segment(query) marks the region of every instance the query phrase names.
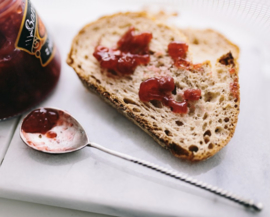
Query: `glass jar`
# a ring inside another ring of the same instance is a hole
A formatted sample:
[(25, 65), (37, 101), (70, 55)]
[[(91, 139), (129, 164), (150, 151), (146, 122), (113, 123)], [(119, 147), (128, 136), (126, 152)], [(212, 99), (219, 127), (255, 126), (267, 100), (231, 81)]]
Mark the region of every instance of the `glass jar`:
[(59, 53), (56, 47), (32, 4), (29, 0), (0, 0), (0, 120), (2, 120), (19, 114), (33, 107), (42, 101), (55, 87), (59, 79), (61, 66)]

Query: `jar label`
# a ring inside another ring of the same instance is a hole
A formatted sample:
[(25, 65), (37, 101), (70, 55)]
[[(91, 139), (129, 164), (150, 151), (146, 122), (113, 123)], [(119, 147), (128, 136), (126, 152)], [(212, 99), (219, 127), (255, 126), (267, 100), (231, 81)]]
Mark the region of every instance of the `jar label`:
[(50, 36), (47, 31), (45, 26), (38, 15), (30, 0), (25, 0), (25, 6), (24, 15), (22, 21), (19, 33), (17, 37), (16, 44), (15, 43), (16, 48), (24, 51), (32, 55), (36, 55), (36, 58), (40, 59), (41, 65), (44, 67), (49, 64), (49, 63), (53, 58), (55, 50), (54, 44)]

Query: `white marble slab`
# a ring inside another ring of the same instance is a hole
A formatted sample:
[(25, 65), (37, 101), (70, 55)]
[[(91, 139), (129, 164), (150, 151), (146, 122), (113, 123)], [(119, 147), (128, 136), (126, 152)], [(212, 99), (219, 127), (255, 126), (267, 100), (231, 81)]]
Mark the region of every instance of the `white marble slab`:
[[(269, 128), (270, 120), (269, 105), (270, 82), (269, 77), (261, 72), (263, 53), (260, 41), (247, 35), (231, 25), (222, 25), (211, 20), (203, 20), (195, 16), (190, 20), (190, 15), (183, 13), (182, 20), (185, 25), (217, 27), (241, 46), (240, 70), (241, 98), (241, 109), (238, 125), (234, 136), (229, 145), (212, 158), (200, 163), (190, 163), (174, 158), (137, 127), (95, 96), (84, 89), (73, 71), (65, 64), (64, 60), (69, 49), (72, 38), (78, 29), (86, 23), (82, 21), (94, 19), (99, 15), (112, 13), (120, 9), (136, 9), (133, 4), (120, 5), (106, 1), (107, 7), (101, 11), (102, 1), (96, 2), (86, 11), (86, 0), (80, 13), (71, 14), (76, 27), (68, 24), (69, 18), (63, 13), (66, 25), (63, 20), (57, 26), (57, 20), (53, 23), (49, 22), (51, 30), (60, 49), (63, 60), (63, 67), (60, 81), (54, 93), (43, 105), (59, 107), (67, 110), (77, 118), (85, 128), (91, 140), (115, 150), (120, 151), (187, 174), (209, 183), (234, 192), (245, 197), (261, 201), (265, 206), (265, 210), (255, 216), (269, 216), (270, 198), (270, 161), (268, 156), (270, 151), (270, 139)], [(164, 176), (148, 169), (129, 163), (93, 149), (87, 148), (76, 153), (65, 155), (50, 155), (39, 153), (26, 147), (20, 139), (17, 130), (2, 165), (0, 169), (0, 197), (8, 198), (56, 206), (119, 216), (251, 216), (255, 214), (238, 205), (214, 195)], [(45, 11), (45, 4), (37, 1), (37, 8)], [(68, 4), (73, 6), (72, 11), (78, 10), (77, 4)], [(58, 9), (54, 8), (51, 12), (51, 16), (56, 16), (52, 13)], [(43, 18), (45, 13), (40, 12)]]
[(58, 217), (112, 217), (114, 216), (103, 215), (92, 213), (75, 210), (67, 209), (56, 207), (38, 204), (28, 203), (29, 202), (18, 201), (0, 198), (0, 215), (4, 217)]
[(3, 160), (10, 143), (11, 140), (14, 132), (16, 128), (15, 128), (18, 122), (18, 118), (14, 118), (9, 120), (4, 121), (0, 121), (0, 166)]

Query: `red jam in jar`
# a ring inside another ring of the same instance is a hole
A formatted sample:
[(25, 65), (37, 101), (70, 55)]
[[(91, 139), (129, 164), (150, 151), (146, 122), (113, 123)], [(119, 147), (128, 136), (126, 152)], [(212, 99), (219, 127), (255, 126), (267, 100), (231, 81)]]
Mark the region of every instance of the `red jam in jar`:
[(58, 82), (61, 66), (59, 53), (49, 34), (37, 13), (30, 0), (0, 0), (0, 120), (17, 115), (33, 107), (44, 99), (51, 92)]
[(184, 91), (184, 101), (180, 102), (175, 101), (172, 96), (172, 93), (175, 89), (175, 85), (174, 80), (172, 77), (166, 76), (162, 76), (160, 77), (156, 77), (150, 78), (142, 82), (140, 86), (139, 95), (140, 100), (143, 101), (148, 102), (152, 100), (157, 100), (161, 101), (164, 105), (171, 108), (171, 109), (174, 113), (185, 114), (188, 112), (188, 101), (199, 100), (201, 96), (201, 90), (197, 89), (189, 89)]
[(117, 48), (115, 49), (102, 46), (97, 46), (94, 51), (93, 56), (100, 62), (100, 66), (105, 69), (112, 70), (122, 75), (132, 74), (135, 70), (138, 65), (145, 64), (149, 63), (150, 59), (149, 52), (149, 44), (152, 38), (152, 33), (144, 32), (139, 34), (135, 34), (135, 28), (131, 27), (121, 38), (117, 43)]

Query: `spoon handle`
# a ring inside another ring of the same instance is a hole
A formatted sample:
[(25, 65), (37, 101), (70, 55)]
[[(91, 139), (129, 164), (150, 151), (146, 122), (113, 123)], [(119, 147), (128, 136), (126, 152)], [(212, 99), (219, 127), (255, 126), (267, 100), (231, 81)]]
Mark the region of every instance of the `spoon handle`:
[(111, 150), (99, 145), (95, 143), (91, 143), (87, 145), (94, 148), (95, 148), (107, 153), (118, 157), (132, 162), (152, 169), (167, 175), (174, 178), (185, 182), (203, 189), (211, 192), (215, 194), (223, 197), (242, 205), (248, 208), (252, 208), (256, 211), (260, 211), (263, 209), (263, 205), (260, 203), (255, 203), (253, 200), (245, 199), (234, 194), (230, 192), (214, 186), (205, 183), (197, 180), (184, 174), (178, 173), (177, 172), (157, 165), (143, 160), (137, 159), (131, 156)]

